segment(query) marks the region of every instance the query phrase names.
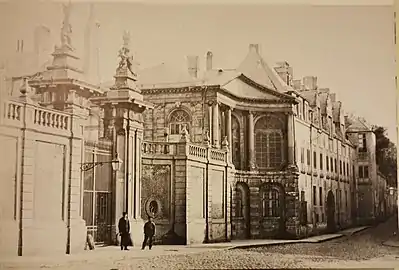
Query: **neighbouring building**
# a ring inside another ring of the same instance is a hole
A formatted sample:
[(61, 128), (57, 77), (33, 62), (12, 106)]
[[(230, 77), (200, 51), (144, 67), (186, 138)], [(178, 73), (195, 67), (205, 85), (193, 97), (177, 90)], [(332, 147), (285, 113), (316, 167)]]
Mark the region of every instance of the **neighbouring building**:
[[(228, 241), (232, 239), (265, 238), (298, 238), (368, 222), (393, 213), (396, 190), (387, 188), (385, 177), (378, 172), (375, 159), (375, 136), (362, 119), (345, 116), (342, 104), (329, 89), (318, 87), (316, 76), (294, 81), (293, 68), (284, 61), (272, 68), (262, 58), (259, 45), (252, 43), (246, 56), (236, 69), (214, 68), (212, 51), (205, 55), (205, 68), (201, 69), (199, 56), (187, 56), (187, 65), (181, 69), (165, 64), (143, 70), (136, 70), (130, 50), (130, 35), (125, 33), (119, 55), (120, 60), (112, 82), (100, 83), (99, 74), (92, 70), (99, 61), (98, 54), (91, 54), (88, 43), (95, 42), (98, 33), (88, 27), (85, 32), (86, 47), (83, 67), (73, 45), (67, 4), (61, 34), (61, 44), (55, 47), (51, 61), (11, 78), (5, 65), (0, 71), (0, 86), (9, 100), (0, 99), (0, 147), (9, 155), (0, 164), (1, 185), (0, 190), (0, 256), (73, 253), (84, 249), (87, 235), (91, 235), (97, 244), (111, 244), (117, 242), (117, 222), (122, 212), (126, 210), (130, 218), (133, 240), (136, 246), (142, 239), (142, 226), (148, 216), (153, 216), (157, 225), (156, 241), (160, 243), (179, 244)], [(96, 25), (92, 8), (88, 24)], [(37, 36), (48, 36), (44, 28), (39, 28)], [(46, 55), (38, 54), (34, 59), (45, 59)]]

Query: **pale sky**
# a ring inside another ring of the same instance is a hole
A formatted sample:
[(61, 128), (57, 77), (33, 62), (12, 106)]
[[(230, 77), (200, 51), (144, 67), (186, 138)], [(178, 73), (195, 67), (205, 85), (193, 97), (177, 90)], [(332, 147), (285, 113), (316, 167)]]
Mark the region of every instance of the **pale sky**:
[[(273, 67), (276, 62), (285, 60), (293, 67), (295, 79), (310, 75), (317, 76), (319, 87), (328, 87), (343, 102), (345, 110), (366, 118), (371, 123), (388, 127), (389, 137), (396, 142), (396, 103), (393, 25), (393, 8), (389, 6), (350, 7), (275, 5), (196, 5), (153, 5), (138, 3), (96, 3), (96, 18), (101, 23), (100, 34), (100, 71), (103, 82), (112, 79), (117, 61), (117, 53), (122, 43), (123, 30), (130, 30), (132, 48), (137, 61), (145, 68), (163, 62), (184, 65), (185, 55), (199, 55), (203, 68), (206, 51), (211, 50), (214, 56), (214, 66), (222, 68), (236, 68), (244, 58), (250, 43), (259, 43), (265, 60)], [(59, 31), (62, 21), (62, 9), (59, 3), (26, 1), (15, 1), (10, 4), (0, 3), (0, 33), (5, 33), (0, 40), (1, 53), (7, 53), (15, 50), (17, 39), (24, 39), (26, 50), (33, 48), (32, 40), (34, 27), (42, 23), (50, 28), (57, 43), (59, 42)], [(72, 13), (73, 41), (78, 53), (82, 55), (83, 33), (88, 16), (89, 4), (79, 3), (74, 6)]]

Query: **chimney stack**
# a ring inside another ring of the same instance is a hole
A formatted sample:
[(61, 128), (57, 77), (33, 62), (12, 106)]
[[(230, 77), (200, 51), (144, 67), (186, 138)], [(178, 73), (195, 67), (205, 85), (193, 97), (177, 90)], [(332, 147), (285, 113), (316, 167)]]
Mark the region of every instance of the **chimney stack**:
[(249, 47), (249, 51), (251, 51), (249, 52), (254, 51), (259, 54), (259, 44), (250, 44)]
[(198, 64), (199, 66), (198, 56), (187, 56), (188, 73), (194, 78), (198, 78)]
[(306, 90), (316, 90), (317, 88), (317, 77), (315, 76), (307, 76), (303, 78), (303, 83), (305, 91)]
[(278, 62), (276, 67), (275, 70), (283, 81), (288, 85), (291, 86), (293, 82), (292, 83), (293, 73), (293, 68), (285, 61), (281, 62)]
[(301, 81), (300, 79), (298, 80), (294, 80), (292, 81), (293, 87), (295, 90), (301, 90)]
[(208, 51), (206, 55), (206, 69), (207, 71), (212, 70), (213, 66), (213, 53), (210, 51)]
[(330, 93), (330, 99), (333, 104), (336, 100), (336, 94), (334, 93)]

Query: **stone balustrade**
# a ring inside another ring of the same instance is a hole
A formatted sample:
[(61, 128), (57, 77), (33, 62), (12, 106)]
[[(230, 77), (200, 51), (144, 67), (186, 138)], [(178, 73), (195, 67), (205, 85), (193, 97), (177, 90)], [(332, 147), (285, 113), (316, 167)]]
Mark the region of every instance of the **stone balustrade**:
[(21, 118), (22, 104), (12, 101), (10, 101), (5, 103), (5, 113), (4, 117), (9, 120), (12, 120), (21, 121)]
[(71, 125), (71, 115), (67, 113), (44, 108), (34, 104), (28, 104), (17, 101), (10, 100), (3, 102), (3, 114), (1, 117), (1, 122), (5, 125), (10, 127), (19, 128), (25, 126), (28, 128), (52, 134), (65, 135), (69, 134), (72, 128)]
[(36, 125), (58, 129), (68, 130), (69, 126), (70, 116), (64, 113), (59, 112), (41, 108), (35, 108), (34, 110), (34, 114), (33, 123)]
[(228, 159), (228, 153), (226, 150), (210, 148), (203, 146), (190, 143), (180, 142), (152, 142), (146, 141), (142, 143), (142, 152), (144, 157), (157, 156), (157, 157), (166, 156), (164, 157), (170, 156), (185, 155), (187, 158), (200, 161), (206, 161), (206, 160), (219, 163), (227, 163)]

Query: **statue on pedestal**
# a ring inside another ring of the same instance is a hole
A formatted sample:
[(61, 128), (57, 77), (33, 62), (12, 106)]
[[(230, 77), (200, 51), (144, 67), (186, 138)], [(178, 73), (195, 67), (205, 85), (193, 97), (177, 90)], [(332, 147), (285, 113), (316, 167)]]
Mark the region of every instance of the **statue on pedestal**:
[(71, 4), (70, 2), (67, 4), (63, 4), (63, 12), (64, 14), (63, 25), (61, 29), (61, 48), (65, 48), (65, 47), (71, 50), (75, 50), (74, 49), (71, 42), (72, 27), (70, 23)]
[(130, 56), (130, 48), (129, 50), (130, 42), (130, 33), (127, 31), (125, 31), (123, 37), (123, 45), (121, 49), (119, 51), (119, 55), (118, 55), (120, 59), (117, 71), (122, 71), (127, 68), (131, 73), (133, 76), (137, 76), (132, 67), (133, 63), (133, 56)]

